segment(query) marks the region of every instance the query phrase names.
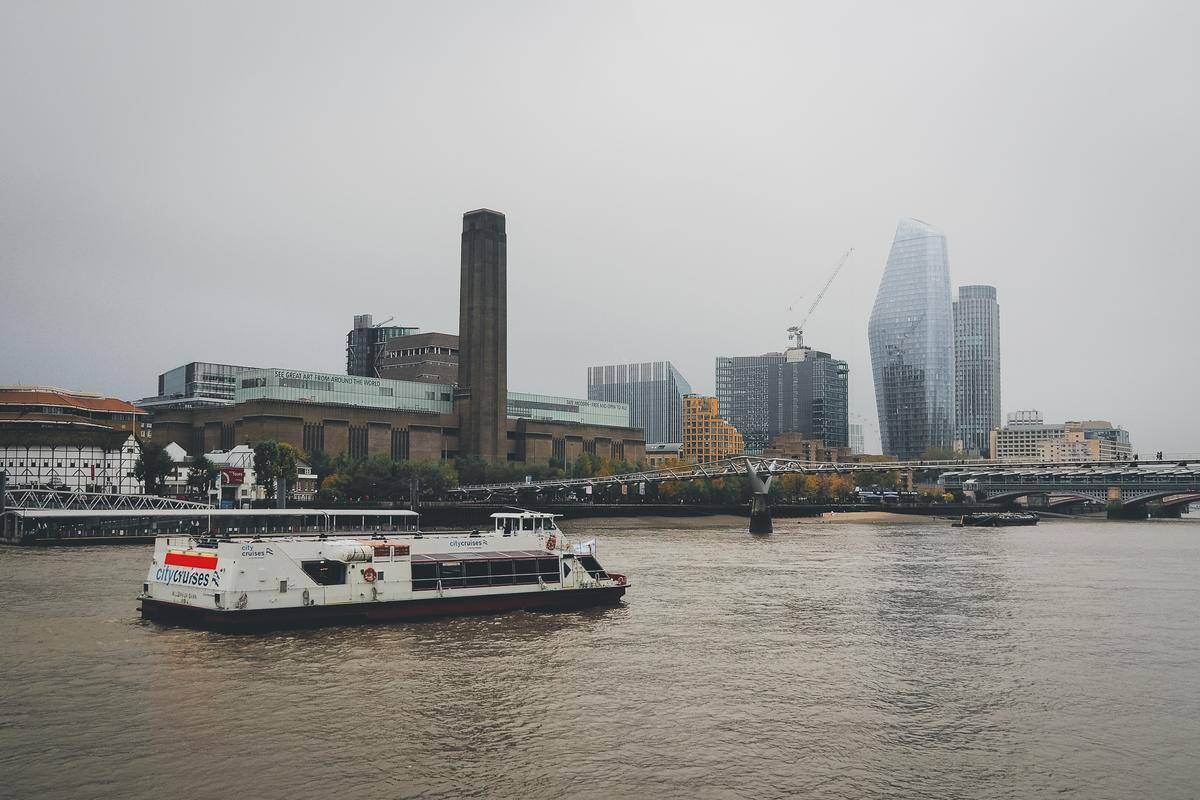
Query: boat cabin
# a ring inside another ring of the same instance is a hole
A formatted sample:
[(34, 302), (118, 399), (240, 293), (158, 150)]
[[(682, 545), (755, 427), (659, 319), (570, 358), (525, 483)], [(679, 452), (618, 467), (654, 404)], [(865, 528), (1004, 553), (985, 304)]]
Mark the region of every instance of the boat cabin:
[(504, 535), (509, 536), (522, 532), (557, 533), (559, 530), (555, 522), (556, 514), (529, 511), (505, 512), (495, 513), (490, 516), (494, 522), (494, 532)]

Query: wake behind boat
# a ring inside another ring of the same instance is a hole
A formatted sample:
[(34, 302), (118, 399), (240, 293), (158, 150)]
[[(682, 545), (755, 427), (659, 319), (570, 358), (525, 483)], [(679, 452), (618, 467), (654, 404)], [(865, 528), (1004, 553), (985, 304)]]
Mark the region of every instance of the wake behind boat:
[(596, 557), (596, 543), (568, 548), (552, 514), (525, 512), (492, 514), (493, 530), (423, 534), (415, 529), (415, 512), (390, 512), (402, 521), (395, 530), (352, 536), (337, 533), (275, 537), (188, 535), (159, 537), (140, 599), (142, 617), (228, 630), (339, 623), (378, 622), (517, 610), (557, 610), (618, 603), (629, 585), (625, 576), (606, 571)]

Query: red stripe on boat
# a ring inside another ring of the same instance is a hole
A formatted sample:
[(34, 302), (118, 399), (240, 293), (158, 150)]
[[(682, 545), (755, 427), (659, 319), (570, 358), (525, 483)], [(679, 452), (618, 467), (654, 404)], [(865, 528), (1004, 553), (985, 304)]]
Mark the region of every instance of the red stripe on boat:
[(165, 558), (165, 564), (173, 566), (215, 570), (218, 560), (215, 555), (199, 554), (193, 554), (174, 552), (168, 552)]

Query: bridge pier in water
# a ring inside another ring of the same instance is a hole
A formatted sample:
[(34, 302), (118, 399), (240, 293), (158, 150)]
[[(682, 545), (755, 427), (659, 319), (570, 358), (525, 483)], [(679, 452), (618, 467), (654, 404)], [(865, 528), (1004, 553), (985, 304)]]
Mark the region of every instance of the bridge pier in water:
[(773, 532), (772, 518), (769, 502), (769, 488), (774, 476), (769, 474), (764, 480), (754, 469), (747, 469), (747, 476), (752, 492), (750, 511), (749, 532), (753, 534), (768, 534)]

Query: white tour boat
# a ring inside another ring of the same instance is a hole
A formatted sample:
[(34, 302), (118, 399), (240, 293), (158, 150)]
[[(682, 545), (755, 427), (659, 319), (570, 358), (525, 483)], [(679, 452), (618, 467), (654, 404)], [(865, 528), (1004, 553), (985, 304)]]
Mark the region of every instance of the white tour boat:
[(423, 534), (416, 529), (417, 514), (405, 511), (389, 511), (387, 529), (352, 534), (334, 531), (310, 535), (194, 534), (159, 537), (140, 599), (142, 617), (226, 629), (401, 620), (514, 610), (556, 610), (618, 603), (629, 585), (625, 576), (606, 571), (597, 560), (594, 543), (568, 547), (551, 513), (523, 512), (493, 514), (494, 528), (486, 531)]

